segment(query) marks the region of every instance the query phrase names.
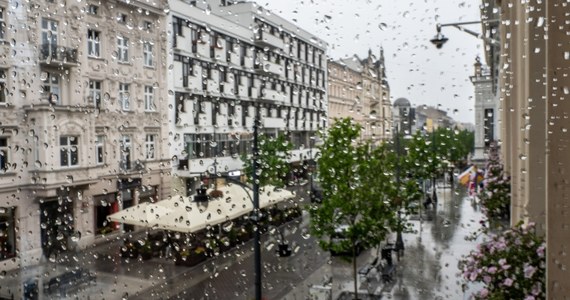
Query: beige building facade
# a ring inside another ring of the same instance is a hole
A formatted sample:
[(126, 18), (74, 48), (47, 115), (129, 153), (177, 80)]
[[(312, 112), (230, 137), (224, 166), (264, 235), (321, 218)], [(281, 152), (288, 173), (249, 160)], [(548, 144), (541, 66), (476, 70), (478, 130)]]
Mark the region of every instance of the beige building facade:
[[(46, 257), (54, 257), (63, 252), (87, 246), (117, 234), (121, 228), (119, 224), (107, 223), (106, 216), (123, 208), (145, 201), (153, 201), (167, 197), (170, 193), (169, 174), (168, 121), (165, 15), (166, 1), (87, 1), (53, 0), (20, 2), (17, 6), (1, 0), (2, 26), (0, 51), (6, 59), (0, 60), (0, 195), (0, 271), (33, 264)], [(21, 30), (20, 24), (27, 24), (27, 30)]]
[(537, 223), (540, 232), (545, 233), (547, 242), (547, 299), (567, 299), (570, 294), (570, 282), (568, 278), (570, 258), (567, 254), (570, 246), (570, 220), (568, 216), (570, 204), (569, 192), (570, 188), (567, 177), (570, 170), (570, 132), (568, 89), (570, 85), (570, 38), (568, 34), (568, 16), (570, 9), (568, 2), (555, 0), (538, 2), (494, 1), (483, 1), (485, 7), (500, 7), (500, 23), (499, 30), (501, 45), (501, 58), (499, 72), (501, 145), (501, 153), (512, 181), (512, 225), (522, 221)]
[(329, 105), (329, 123), (334, 124), (334, 120), (349, 117), (353, 119), (362, 126), (362, 138), (376, 143), (382, 140), (390, 139), (392, 135), (392, 106), (390, 102), (390, 92), (385, 70), (383, 50), (381, 50), (379, 58), (375, 57), (370, 50), (366, 59), (361, 59), (356, 56), (335, 61), (330, 59), (328, 67), (329, 75), (328, 91)]

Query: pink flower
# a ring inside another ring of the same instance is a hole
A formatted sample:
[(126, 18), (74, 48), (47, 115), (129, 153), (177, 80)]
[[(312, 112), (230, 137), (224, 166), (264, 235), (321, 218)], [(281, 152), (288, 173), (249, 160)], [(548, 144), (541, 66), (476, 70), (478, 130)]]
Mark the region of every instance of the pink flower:
[(495, 274), (497, 271), (497, 267), (493, 266), (491, 267), (489, 267), (488, 272), (490, 274)]
[(472, 272), (469, 277), (470, 282), (471, 281), (475, 281), (477, 277), (478, 273), (477, 275), (477, 272)]
[(503, 283), (504, 285), (508, 287), (512, 286), (513, 282), (514, 281), (510, 278), (506, 278)]
[(487, 298), (489, 294), (489, 293), (488, 289), (485, 288), (483, 289), (479, 292), (479, 296), (483, 298)]
[(527, 295), (524, 300), (536, 300), (536, 298), (535, 297), (531, 295)]
[(536, 272), (537, 268), (527, 264), (528, 263), (525, 263), (524, 270), (524, 274), (525, 278), (531, 278), (534, 274)]
[(491, 278), (490, 276), (484, 276), (483, 278), (484, 282), (488, 284), (489, 283), (490, 283), (492, 279)]
[(536, 252), (538, 256), (542, 258), (543, 257), (544, 257), (545, 248), (545, 244), (543, 243), (537, 250)]
[(506, 264), (506, 259), (502, 258), (503, 259), (500, 259), (498, 263), (499, 263), (500, 266), (502, 266)]

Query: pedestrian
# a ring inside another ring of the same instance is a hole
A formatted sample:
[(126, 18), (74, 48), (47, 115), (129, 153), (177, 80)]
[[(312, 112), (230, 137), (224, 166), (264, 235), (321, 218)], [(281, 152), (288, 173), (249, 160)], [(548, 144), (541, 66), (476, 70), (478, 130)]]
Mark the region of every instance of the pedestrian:
[(476, 166), (474, 165), (473, 165), (470, 176), (469, 182), (469, 186), (468, 191), (469, 189), (469, 194), (471, 197), (475, 197), (477, 192), (477, 187), (478, 171)]

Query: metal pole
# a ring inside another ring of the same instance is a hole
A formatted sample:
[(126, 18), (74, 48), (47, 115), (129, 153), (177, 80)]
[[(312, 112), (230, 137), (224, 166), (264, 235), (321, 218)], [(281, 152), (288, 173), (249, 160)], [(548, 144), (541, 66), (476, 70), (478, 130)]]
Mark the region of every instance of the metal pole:
[[(401, 221), (401, 208), (402, 204), (400, 198), (400, 201), (397, 213), (398, 220), (397, 227), (397, 235), (395, 247), (396, 248), (398, 261), (400, 261), (400, 256), (403, 255), (404, 245), (402, 234)], [(396, 128), (396, 152), (397, 156), (396, 175), (397, 189), (398, 189), (397, 193), (399, 196), (400, 190), (400, 182), (401, 184), (400, 177), (400, 138), (398, 128)]]
[[(436, 184), (436, 171), (434, 168), (432, 175), (432, 200), (434, 204), (437, 203)], [(435, 129), (432, 125), (432, 152), (433, 158), (432, 163), (434, 167), (435, 165), (435, 161), (437, 158), (435, 152), (436, 151), (435, 146)]]
[(309, 155), (310, 155), (309, 160), (309, 170), (310, 170), (309, 174), (310, 178), (310, 190), (309, 192), (310, 200), (311, 204), (315, 199), (315, 196), (313, 192), (313, 186), (314, 166), (314, 162), (312, 153), (313, 149), (312, 149), (314, 145), (314, 141), (312, 137), (309, 137), (310, 142)]
[(259, 154), (258, 143), (259, 109), (259, 104), (256, 108), (254, 123), (253, 142), (253, 162), (252, 167), (253, 175), (252, 173), (253, 185), (253, 204), (254, 212), (253, 210), (254, 232), (254, 262), (255, 284), (255, 300), (261, 300), (262, 295), (261, 274), (261, 260), (260, 237), (259, 220), (260, 216), (259, 205), (259, 182), (257, 173)]

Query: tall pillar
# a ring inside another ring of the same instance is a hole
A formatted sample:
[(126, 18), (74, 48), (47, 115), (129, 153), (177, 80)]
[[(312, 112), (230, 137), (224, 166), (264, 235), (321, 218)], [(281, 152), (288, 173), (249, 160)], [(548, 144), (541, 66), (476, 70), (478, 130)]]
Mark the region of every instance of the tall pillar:
[(546, 41), (546, 76), (547, 122), (548, 150), (546, 158), (547, 170), (547, 189), (546, 198), (547, 214), (546, 218), (547, 228), (547, 299), (566, 299), (570, 294), (570, 241), (570, 122), (568, 118), (570, 112), (570, 97), (568, 90), (570, 86), (570, 60), (569, 56), (570, 48), (567, 19), (570, 12), (570, 7), (566, 1), (560, 0), (546, 1), (545, 23), (548, 27), (541, 36), (549, 35)]

